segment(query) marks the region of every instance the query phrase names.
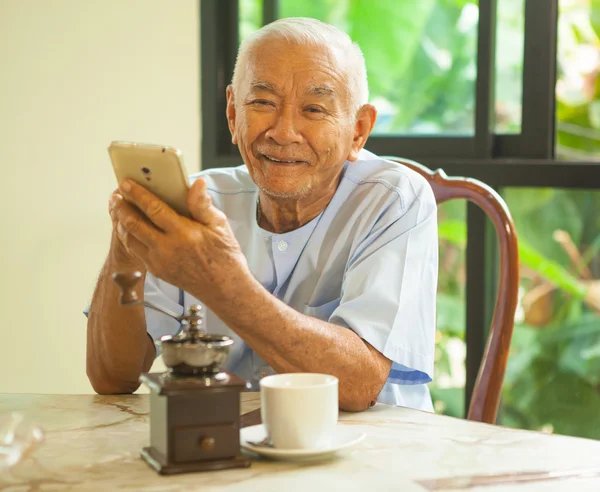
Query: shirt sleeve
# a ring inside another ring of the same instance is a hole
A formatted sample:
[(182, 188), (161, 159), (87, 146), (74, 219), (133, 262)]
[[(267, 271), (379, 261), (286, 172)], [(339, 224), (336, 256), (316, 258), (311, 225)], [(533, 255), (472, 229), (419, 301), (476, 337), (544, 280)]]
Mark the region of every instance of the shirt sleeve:
[(433, 194), (427, 184), (415, 198), (404, 213), (400, 210), (400, 201), (393, 207), (389, 207), (371, 233), (363, 241), (351, 258), (343, 281), (340, 305), (331, 313), (330, 322), (350, 328), (385, 356), (393, 362), (387, 383), (407, 385), (424, 384), (432, 381), (433, 373), (435, 341), (436, 300), (438, 265), (437, 211)]

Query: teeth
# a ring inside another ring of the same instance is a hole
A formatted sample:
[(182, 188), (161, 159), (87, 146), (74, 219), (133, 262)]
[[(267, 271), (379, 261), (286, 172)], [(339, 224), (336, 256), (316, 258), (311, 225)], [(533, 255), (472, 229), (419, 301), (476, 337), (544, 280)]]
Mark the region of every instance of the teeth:
[(294, 163), (298, 161), (290, 161), (280, 160), (267, 156), (266, 156), (268, 159), (276, 162), (285, 163)]

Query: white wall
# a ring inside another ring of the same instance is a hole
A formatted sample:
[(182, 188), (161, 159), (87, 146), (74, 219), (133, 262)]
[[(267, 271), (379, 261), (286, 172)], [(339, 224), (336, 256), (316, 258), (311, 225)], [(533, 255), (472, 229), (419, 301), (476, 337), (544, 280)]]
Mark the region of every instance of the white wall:
[(88, 300), (107, 250), (111, 227), (106, 205), (115, 182), (106, 149), (111, 140), (131, 140), (176, 146), (183, 150), (188, 171), (199, 169), (199, 20), (197, 0), (0, 0), (0, 215), (1, 252), (0, 257), (0, 392), (43, 393), (84, 393), (92, 391), (85, 374), (86, 321), (82, 311)]

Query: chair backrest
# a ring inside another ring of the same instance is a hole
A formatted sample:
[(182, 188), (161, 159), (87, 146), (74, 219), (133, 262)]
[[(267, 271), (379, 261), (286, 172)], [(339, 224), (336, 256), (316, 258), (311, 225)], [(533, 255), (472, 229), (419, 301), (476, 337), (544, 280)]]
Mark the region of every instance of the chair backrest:
[(468, 419), (490, 423), (495, 423), (510, 346), (518, 297), (519, 275), (517, 234), (512, 218), (505, 202), (495, 190), (480, 181), (470, 178), (448, 177), (443, 170), (432, 171), (419, 163), (410, 160), (393, 157), (386, 157), (390, 160), (411, 168), (426, 178), (431, 185), (438, 204), (453, 199), (465, 199), (478, 205), (492, 220), (498, 237), (500, 257), (500, 277), (490, 332), (478, 373), (468, 413)]

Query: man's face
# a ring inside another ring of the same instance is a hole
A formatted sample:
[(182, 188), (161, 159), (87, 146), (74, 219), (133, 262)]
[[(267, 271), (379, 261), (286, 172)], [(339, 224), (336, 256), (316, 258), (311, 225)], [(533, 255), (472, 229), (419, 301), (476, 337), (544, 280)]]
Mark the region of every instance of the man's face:
[(228, 89), (228, 117), (233, 143), (237, 144), (253, 180), (261, 190), (274, 197), (297, 199), (326, 195), (337, 187), (338, 178), (345, 160), (356, 160), (355, 136), (356, 132), (355, 116), (351, 109), (342, 56), (334, 54), (327, 48), (294, 44), (279, 40), (268, 40), (256, 45), (249, 54), (247, 66), (240, 67), (243, 79), (235, 95)]

